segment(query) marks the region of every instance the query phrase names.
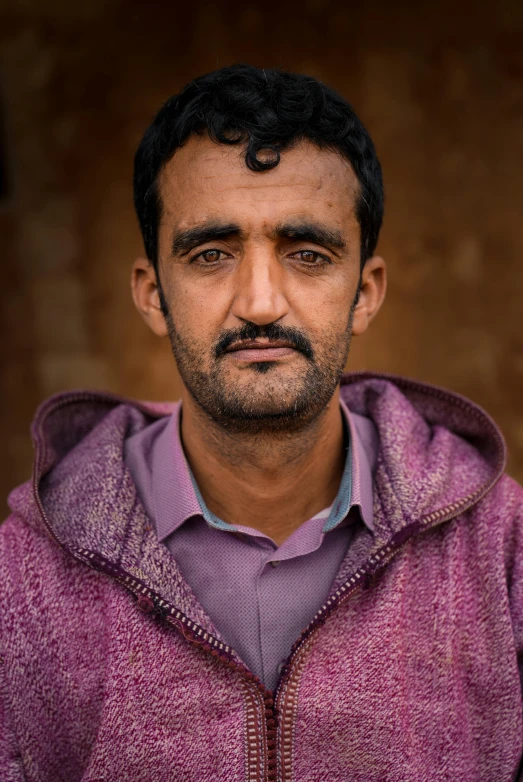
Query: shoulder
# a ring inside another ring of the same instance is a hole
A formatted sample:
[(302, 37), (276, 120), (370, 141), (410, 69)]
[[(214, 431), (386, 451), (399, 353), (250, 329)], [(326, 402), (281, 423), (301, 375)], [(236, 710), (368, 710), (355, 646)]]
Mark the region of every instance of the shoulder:
[(106, 579), (98, 573), (77, 561), (43, 530), (32, 524), (30, 520), (16, 513), (12, 513), (0, 527), (0, 624), (3, 646), (7, 636), (29, 635), (35, 640), (41, 632), (42, 637), (59, 629), (60, 634), (73, 626), (80, 615), (92, 614), (101, 598)]
[(45, 568), (49, 574), (53, 571), (53, 562), (60, 567), (64, 567), (70, 558), (44, 530), (34, 497), (31, 481), (16, 488), (9, 497), (9, 502), (12, 512), (0, 526), (0, 585), (13, 574), (26, 572), (28, 568), (38, 569)]
[(517, 559), (523, 561), (523, 487), (508, 475), (504, 473), (491, 490), (466, 513), (471, 533), (478, 543), (480, 548), (486, 551), (491, 561), (497, 561), (505, 572), (511, 571)]
[(474, 507), (475, 514), (487, 518), (490, 522), (502, 528), (509, 527), (523, 517), (523, 488), (520, 484), (507, 474), (503, 474), (493, 487), (478, 502)]
[(523, 487), (514, 479), (505, 472), (494, 485), (481, 499), (477, 504), (477, 508), (483, 510), (487, 508), (491, 511), (498, 504), (500, 513), (515, 512), (523, 508)]

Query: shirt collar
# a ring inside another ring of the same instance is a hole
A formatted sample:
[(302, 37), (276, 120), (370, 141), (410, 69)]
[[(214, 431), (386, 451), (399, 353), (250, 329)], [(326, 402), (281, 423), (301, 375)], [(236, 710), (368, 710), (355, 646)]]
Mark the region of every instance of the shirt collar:
[[(367, 527), (374, 532), (373, 518), (374, 474), (376, 466), (379, 442), (379, 437), (377, 429), (371, 419), (351, 412), (345, 402), (340, 398), (340, 407), (349, 431), (349, 436), (351, 447), (351, 492), (349, 504), (346, 508), (346, 514), (354, 506), (359, 507), (362, 518)], [(338, 502), (339, 494), (333, 506), (333, 510)]]
[[(152, 492), (154, 499), (157, 534), (160, 541), (164, 540), (192, 516), (203, 516), (208, 524), (222, 530), (235, 531), (235, 526), (221, 520), (207, 508), (185, 456), (180, 436), (181, 401), (176, 406), (165, 427), (158, 436), (151, 453)], [(373, 423), (368, 419), (350, 412), (346, 404), (340, 399), (341, 410), (348, 432), (348, 444), (345, 465), (339, 490), (323, 529), (325, 533), (333, 529), (345, 519), (351, 507), (357, 506), (367, 527), (373, 532), (373, 479), (377, 450), (377, 433)]]

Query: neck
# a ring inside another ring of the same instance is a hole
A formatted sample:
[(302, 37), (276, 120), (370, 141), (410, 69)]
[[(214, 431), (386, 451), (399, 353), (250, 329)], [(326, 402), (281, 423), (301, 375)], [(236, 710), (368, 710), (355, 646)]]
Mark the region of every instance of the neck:
[(184, 389), (182, 396), (182, 413), (181, 433), (185, 454), (207, 507), (217, 516), (228, 523), (252, 527), (269, 536), (279, 545), (305, 521), (333, 502), (338, 490), (344, 468), (343, 429), (338, 389), (320, 417), (302, 430), (290, 433), (271, 433), (266, 435), (232, 434), (219, 426), (202, 411)]

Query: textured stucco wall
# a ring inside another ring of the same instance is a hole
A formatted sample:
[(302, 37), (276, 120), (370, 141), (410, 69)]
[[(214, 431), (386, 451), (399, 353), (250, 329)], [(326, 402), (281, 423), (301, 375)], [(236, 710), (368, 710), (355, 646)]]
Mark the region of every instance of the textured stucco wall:
[(73, 3), (56, 0), (0, 1), (0, 90), (3, 95), (12, 192), (0, 206), (1, 279), (0, 294), (0, 425), (2, 434), (0, 496), (30, 473), (31, 450), (27, 429), (35, 407), (48, 393), (86, 385), (147, 398), (174, 398), (178, 391), (177, 377), (167, 344), (157, 342), (134, 313), (129, 294), (129, 265), (142, 246), (132, 210), (131, 173), (133, 152), (145, 126), (163, 100), (197, 74), (237, 61), (302, 71), (322, 78), (352, 101), (373, 134), (383, 165), (387, 192), (386, 220), (379, 249), (389, 262), (390, 290), (387, 305), (369, 334), (354, 344), (349, 366), (399, 372), (453, 388), (482, 404), (498, 420), (510, 444), (512, 473), (523, 481), (523, 333), (521, 328), (523, 226), (523, 5), (519, 2), (347, 2), (335, 0), (215, 4), (94, 0)]

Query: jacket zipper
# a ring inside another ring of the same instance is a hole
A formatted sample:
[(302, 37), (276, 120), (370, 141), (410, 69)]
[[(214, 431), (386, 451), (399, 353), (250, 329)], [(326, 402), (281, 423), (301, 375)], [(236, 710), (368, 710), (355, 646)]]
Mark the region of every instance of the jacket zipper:
[(278, 758), (281, 771), (280, 782), (289, 782), (292, 778), (292, 753), (293, 725), (299, 685), (308, 650), (318, 629), (337, 608), (344, 603), (360, 588), (368, 585), (372, 577), (399, 553), (414, 537), (454, 518), (482, 499), (497, 481), (493, 481), (480, 491), (427, 516), (421, 521), (410, 524), (395, 534), (387, 544), (372, 554), (364, 565), (356, 571), (332, 594), (294, 644), (280, 677), (274, 697), (281, 724), (278, 749)]
[(428, 515), (423, 521), (413, 523), (402, 529), (384, 546), (371, 555), (365, 564), (351, 575), (327, 600), (294, 644), (281, 675), (275, 692), (266, 688), (262, 681), (245, 666), (232, 648), (209, 633), (142, 582), (96, 552), (80, 548), (67, 548), (76, 558), (96, 571), (104, 573), (122, 585), (135, 596), (138, 608), (175, 628), (189, 643), (216, 658), (230, 669), (239, 673), (243, 680), (246, 705), (247, 739), (247, 782), (278, 782), (278, 769), (280, 782), (290, 782), (292, 775), (292, 747), (293, 723), (301, 674), (306, 660), (306, 652), (313, 642), (315, 634), (337, 607), (346, 602), (353, 593), (366, 584), (380, 570), (415, 536), (451, 519), (479, 500), (490, 490), (490, 486), (478, 495), (471, 495), (459, 502)]
[(185, 640), (218, 660), (228, 668), (239, 673), (242, 677), (246, 706), (247, 738), (247, 782), (261, 782), (265, 780), (272, 782), (277, 779), (277, 713), (273, 694), (256, 675), (252, 673), (238, 657), (232, 648), (206, 631), (141, 581), (128, 573), (96, 552), (80, 548), (69, 548), (68, 551), (77, 559), (98, 572), (104, 573), (123, 586), (136, 597), (138, 609), (172, 626), (183, 636)]
[[(492, 479), (478, 492), (448, 506), (404, 527), (384, 546), (371, 555), (365, 564), (346, 580), (321, 608), (294, 644), (274, 693), (240, 661), (233, 649), (207, 632), (142, 582), (99, 554), (85, 549), (68, 547), (57, 537), (47, 519), (38, 491), (40, 475), (40, 460), (36, 461), (33, 477), (34, 498), (48, 533), (60, 547), (96, 571), (106, 573), (136, 596), (138, 608), (173, 626), (190, 643), (219, 660), (230, 669), (238, 671), (243, 680), (246, 699), (247, 741), (247, 782), (278, 782), (278, 766), (281, 770), (279, 782), (290, 782), (292, 773), (292, 746), (293, 724), (299, 683), (307, 652), (318, 629), (339, 605), (343, 604), (356, 590), (367, 583), (380, 570), (416, 535), (453, 518), (481, 500), (499, 480), (506, 461), (506, 448), (502, 440), (502, 465)], [(53, 411), (74, 401), (99, 400), (98, 395), (87, 392), (68, 396), (56, 403)], [(434, 386), (409, 381), (401, 384), (424, 391), (428, 388), (443, 398), (446, 392)], [(109, 395), (113, 401), (125, 403), (129, 400), (116, 395)], [(147, 414), (152, 414), (146, 405), (135, 404)], [(39, 445), (43, 443), (40, 429), (35, 433)], [(366, 378), (367, 373), (361, 372), (354, 380)], [(381, 375), (398, 383), (401, 378)], [(492, 424), (496, 439), (500, 439), (496, 427)]]
[[(38, 490), (43, 459), (45, 452), (43, 432), (41, 426), (34, 432), (37, 449), (32, 483), (33, 495), (48, 534), (58, 546), (95, 571), (107, 574), (134, 595), (139, 609), (174, 627), (188, 642), (214, 657), (231, 670), (237, 670), (243, 678), (246, 706), (247, 728), (247, 782), (273, 782), (277, 776), (277, 753), (276, 740), (277, 714), (273, 694), (239, 659), (232, 648), (207, 632), (142, 582), (98, 553), (83, 548), (69, 547), (56, 535), (47, 518)], [(53, 412), (73, 402), (98, 400), (99, 396), (86, 391), (69, 395), (54, 403)], [(128, 403), (126, 399), (117, 395), (104, 395), (116, 403)], [(152, 414), (146, 405), (138, 403), (137, 407), (147, 414)]]

